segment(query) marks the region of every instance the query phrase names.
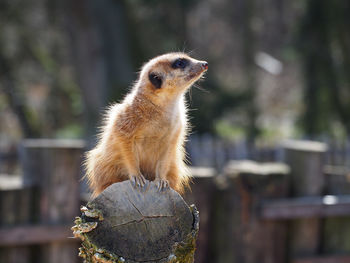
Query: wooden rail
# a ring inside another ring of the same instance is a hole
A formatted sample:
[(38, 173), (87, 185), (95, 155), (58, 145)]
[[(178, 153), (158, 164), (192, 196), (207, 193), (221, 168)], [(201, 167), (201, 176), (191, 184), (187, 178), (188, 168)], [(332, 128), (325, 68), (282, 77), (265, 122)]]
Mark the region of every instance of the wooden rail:
[(262, 202), (260, 209), (260, 216), (264, 219), (290, 219), (305, 218), (318, 217), (341, 216), (345, 216), (350, 215), (350, 195), (338, 196), (330, 195), (325, 196), (301, 197), (294, 198), (282, 199), (274, 201), (266, 201)]
[(66, 225), (48, 225), (26, 226), (20, 226), (4, 228), (0, 228), (0, 246), (12, 246), (25, 245), (42, 244), (52, 242), (58, 242), (62, 241), (66, 242), (69, 241), (73, 241), (77, 242), (78, 239), (72, 238), (72, 232), (71, 230), (72, 224)]
[(342, 255), (338, 255), (340, 256), (331, 256), (313, 257), (301, 259), (296, 259), (291, 262), (294, 263), (346, 263), (350, 262), (350, 256)]

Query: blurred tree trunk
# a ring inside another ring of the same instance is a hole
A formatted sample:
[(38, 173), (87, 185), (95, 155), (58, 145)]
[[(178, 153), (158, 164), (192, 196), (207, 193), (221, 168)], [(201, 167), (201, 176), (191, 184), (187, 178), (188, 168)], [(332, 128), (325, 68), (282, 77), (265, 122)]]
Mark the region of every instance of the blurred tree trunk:
[[(244, 78), (244, 82), (245, 88), (249, 103), (247, 109), (247, 119), (246, 132), (248, 141), (252, 146), (258, 134), (257, 122), (258, 112), (256, 101), (257, 86), (256, 79), (256, 66), (254, 61), (254, 57), (256, 53), (256, 40), (255, 31), (253, 27), (253, 23), (255, 16), (255, 0), (240, 0), (236, 2), (232, 2), (231, 6), (231, 10), (240, 9), (239, 18), (240, 23), (241, 21), (241, 26), (240, 30), (241, 38), (242, 62), (243, 70), (245, 74)], [(233, 19), (233, 23), (238, 23), (235, 19), (234, 15), (232, 15)]]
[(299, 38), (299, 46), (301, 51), (304, 70), (305, 84), (305, 111), (303, 119), (303, 127), (308, 135), (315, 135), (328, 130), (335, 118), (342, 123), (347, 133), (350, 133), (350, 94), (349, 90), (350, 82), (349, 72), (350, 68), (350, 57), (349, 53), (350, 39), (350, 34), (349, 30), (350, 24), (349, 15), (350, 7), (348, 1), (309, 0), (301, 27)]
[(256, 103), (257, 84), (256, 83), (256, 68), (254, 60), (254, 57), (256, 53), (255, 46), (255, 39), (253, 25), (254, 13), (255, 5), (254, 0), (245, 0), (243, 6), (243, 28), (242, 32), (243, 48), (243, 65), (245, 66), (246, 76), (246, 87), (252, 103), (248, 109), (248, 139), (250, 143), (254, 143), (254, 141), (258, 134), (258, 131), (256, 123), (258, 115), (258, 111)]
[(77, 0), (67, 2), (67, 27), (71, 37), (73, 58), (77, 74), (78, 83), (81, 89), (85, 110), (85, 116), (86, 134), (88, 138), (91, 138), (96, 131), (95, 127), (98, 119), (99, 113), (105, 104), (107, 95), (107, 82), (105, 70), (105, 63), (97, 29), (92, 18), (89, 1)]
[(18, 9), (14, 9), (9, 3), (4, 1), (0, 6), (0, 17), (5, 20), (0, 21), (0, 32), (4, 31), (5, 25), (4, 21), (16, 26), (21, 25), (21, 32), (15, 31), (15, 33), (22, 43), (19, 57), (14, 56), (14, 57), (9, 56), (5, 50), (4, 46), (6, 46), (6, 34), (0, 34), (0, 87), (6, 98), (8, 105), (16, 116), (22, 133), (25, 138), (39, 137), (41, 133), (40, 129), (32, 122), (28, 113), (28, 109), (25, 104), (25, 99), (18, 87), (16, 81), (16, 71), (19, 65), (29, 59), (33, 59), (33, 53), (31, 47), (31, 37), (34, 38), (29, 30), (26, 29), (22, 17), (23, 13)]
[(328, 51), (327, 53), (326, 70), (329, 73), (326, 80), (328, 85), (329, 92), (332, 96), (333, 104), (341, 122), (342, 122), (348, 135), (350, 132), (350, 55), (350, 20), (349, 15), (350, 9), (350, 5), (349, 1), (325, 1), (325, 10), (331, 10), (331, 14), (328, 17), (329, 24), (327, 28), (332, 31), (327, 34), (328, 38), (326, 43)]
[(18, 119), (19, 124), (22, 130), (23, 137), (27, 138), (31, 138), (39, 136), (39, 132), (31, 126), (27, 117), (25, 108), (21, 101), (17, 96), (15, 86), (15, 82), (13, 74), (13, 69), (12, 69), (10, 61), (0, 54), (0, 74), (2, 77), (2, 81), (1, 86), (3, 91), (7, 98), (8, 103), (13, 112), (15, 113)]
[(304, 71), (305, 83), (304, 99), (305, 101), (305, 110), (303, 122), (304, 129), (308, 135), (315, 135), (322, 130), (322, 120), (320, 116), (325, 117), (322, 107), (329, 104), (324, 101), (322, 103), (322, 98), (327, 91), (324, 88), (322, 77), (320, 74), (324, 67), (329, 67), (326, 64), (326, 58), (329, 58), (329, 51), (326, 44), (328, 41), (327, 31), (325, 26), (328, 22), (323, 20), (326, 19), (323, 0), (310, 0), (301, 25), (300, 44)]
[(101, 0), (97, 1), (90, 1), (93, 12), (93, 14), (102, 44), (102, 52), (105, 59), (108, 90), (107, 95), (109, 101), (121, 98), (136, 76), (132, 73), (137, 71), (133, 67), (131, 59), (131, 51), (129, 47), (129, 42), (130, 36), (128, 28), (129, 28), (125, 4), (124, 1), (106, 0)]
[(129, 84), (132, 79), (132, 70), (127, 42), (127, 38), (124, 11), (124, 7), (120, 1), (105, 0), (95, 1), (89, 1), (75, 0), (66, 2), (66, 7), (68, 12), (66, 26), (71, 36), (72, 52), (76, 67), (78, 82), (81, 89), (85, 107), (86, 136), (90, 142), (97, 132), (97, 128), (101, 123), (101, 114), (108, 102), (110, 97), (119, 97), (114, 94), (120, 95)]

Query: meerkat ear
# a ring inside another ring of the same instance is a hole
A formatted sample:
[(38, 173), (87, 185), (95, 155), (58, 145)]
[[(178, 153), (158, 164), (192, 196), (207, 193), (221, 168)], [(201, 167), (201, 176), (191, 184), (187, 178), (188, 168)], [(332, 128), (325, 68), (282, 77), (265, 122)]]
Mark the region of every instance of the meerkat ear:
[(150, 73), (149, 74), (149, 79), (152, 84), (153, 84), (156, 89), (160, 89), (163, 81), (161, 76), (156, 73), (152, 72)]

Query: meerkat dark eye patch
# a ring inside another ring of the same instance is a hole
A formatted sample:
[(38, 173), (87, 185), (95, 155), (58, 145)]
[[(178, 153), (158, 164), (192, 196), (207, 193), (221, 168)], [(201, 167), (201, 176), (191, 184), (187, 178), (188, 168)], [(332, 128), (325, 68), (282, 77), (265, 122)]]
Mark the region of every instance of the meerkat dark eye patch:
[(161, 77), (162, 76), (160, 76), (155, 73), (149, 73), (149, 79), (152, 84), (153, 84), (156, 89), (160, 89), (163, 81)]
[(172, 68), (176, 69), (178, 68), (183, 69), (189, 64), (189, 60), (188, 60), (184, 58), (179, 58), (181, 59), (176, 59), (172, 64)]

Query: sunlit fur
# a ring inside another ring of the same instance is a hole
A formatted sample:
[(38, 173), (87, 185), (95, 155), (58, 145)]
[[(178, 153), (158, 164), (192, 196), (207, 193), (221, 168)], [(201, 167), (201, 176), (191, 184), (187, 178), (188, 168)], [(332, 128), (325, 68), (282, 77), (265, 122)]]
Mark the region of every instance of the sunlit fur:
[[(94, 196), (98, 194), (111, 184), (129, 179), (131, 175), (137, 175), (142, 174), (147, 180), (164, 179), (168, 180), (170, 187), (182, 194), (184, 189), (188, 185), (190, 177), (185, 161), (184, 143), (189, 129), (184, 94), (193, 83), (200, 78), (205, 70), (202, 65), (203, 61), (196, 60), (183, 53), (170, 53), (154, 58), (143, 66), (139, 78), (130, 92), (121, 103), (110, 106), (106, 113), (97, 146), (86, 154), (85, 165), (87, 177)], [(173, 69), (170, 64), (178, 58), (186, 58), (191, 62), (185, 69)], [(161, 88), (157, 89), (153, 86), (148, 77), (151, 72), (159, 75), (163, 80)]]

